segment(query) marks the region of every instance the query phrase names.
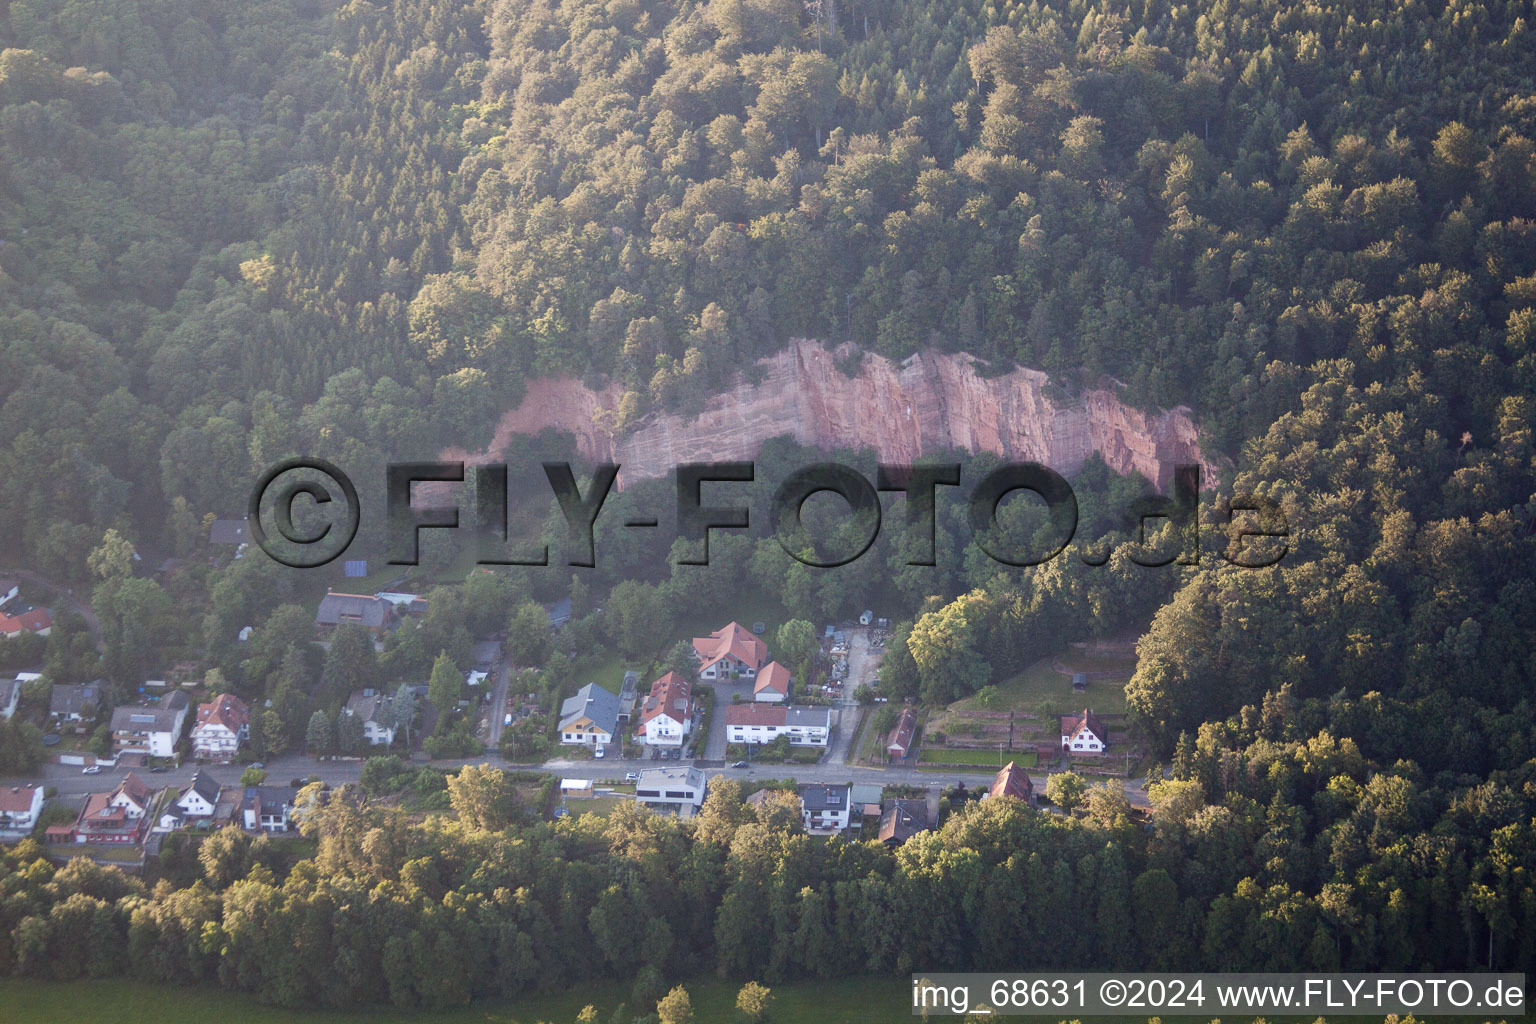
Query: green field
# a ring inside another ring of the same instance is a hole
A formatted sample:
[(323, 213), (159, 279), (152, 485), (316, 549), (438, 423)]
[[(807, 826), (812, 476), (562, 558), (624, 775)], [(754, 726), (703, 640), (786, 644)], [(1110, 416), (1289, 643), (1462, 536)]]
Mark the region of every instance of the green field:
[(1051, 659), (1047, 658), (1034, 663), (1018, 674), (997, 683), (1001, 697), (995, 707), (983, 707), (974, 695), (949, 705), (951, 711), (1020, 711), (1045, 716), (1079, 711), (1086, 705), (1096, 712), (1107, 714), (1123, 713), (1125, 709), (1124, 680), (1101, 679), (1090, 682), (1085, 693), (1075, 693), (1072, 689), (1070, 676), (1056, 671), (1051, 667)]
[(920, 753), (919, 763), (927, 765), (961, 765), (991, 767), (1001, 767), (1011, 761), (1017, 762), (1021, 767), (1034, 767), (1038, 761), (1035, 750), (1019, 751), (1001, 751), (994, 749), (949, 749), (924, 747)]

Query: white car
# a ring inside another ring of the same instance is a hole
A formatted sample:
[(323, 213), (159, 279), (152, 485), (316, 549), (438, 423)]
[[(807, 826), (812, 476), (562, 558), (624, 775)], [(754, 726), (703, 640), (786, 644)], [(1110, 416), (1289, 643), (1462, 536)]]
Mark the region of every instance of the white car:
[(595, 748), (593, 756), (597, 759), (603, 759), (606, 755), (605, 747), (598, 746), (600, 747)]
[(82, 768), (82, 774), (87, 775), (92, 775), (101, 773), (103, 769), (100, 765), (92, 765)]
[(633, 783), (638, 781), (638, 773), (630, 771), (625, 774), (625, 782)]

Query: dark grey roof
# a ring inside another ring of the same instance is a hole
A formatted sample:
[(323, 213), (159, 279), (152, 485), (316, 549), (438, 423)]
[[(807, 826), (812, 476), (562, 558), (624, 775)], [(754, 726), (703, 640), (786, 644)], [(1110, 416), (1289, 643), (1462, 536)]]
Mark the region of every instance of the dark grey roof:
[(592, 682), (584, 686), (562, 703), (560, 729), (565, 729), (568, 723), (583, 714), (591, 718), (593, 722), (610, 734), (616, 734), (619, 711), (619, 700), (616, 695)]
[(186, 693), (180, 690), (176, 690), (163, 697), (159, 703), (160, 708), (174, 711), (188, 707), (189, 699)]
[(916, 800), (896, 799), (891, 801), (881, 817), (878, 834), (879, 840), (883, 842), (902, 842), (929, 827), (926, 800)]
[(811, 784), (800, 787), (800, 795), (806, 811), (811, 812), (833, 810), (846, 810), (849, 805), (849, 787), (845, 784)]
[(114, 710), (110, 725), (111, 731), (144, 733), (151, 732), (169, 732), (175, 730), (178, 709), (164, 706), (120, 706)]
[(372, 721), (376, 723), (380, 722), (381, 709), (386, 699), (382, 694), (359, 691), (350, 696), (345, 707), (346, 712), (358, 718), (360, 722), (366, 723)]
[(258, 786), (245, 788), (242, 799), (242, 810), (258, 810), (261, 814), (275, 815), (282, 814), (285, 808), (292, 809), (298, 790), (293, 787)]
[(0, 679), (0, 708), (8, 708), (22, 685), (17, 679), (10, 679)]
[(237, 545), (246, 543), (249, 539), (249, 533), (246, 519), (217, 519), (210, 525), (209, 543), (215, 545)]
[(97, 684), (55, 684), (52, 688), (50, 699), (50, 715), (79, 714), (86, 703), (94, 705), (99, 709), (101, 701), (102, 687)]
[(220, 784), (210, 776), (198, 769), (194, 774), (187, 789), (183, 791), (183, 796), (189, 790), (195, 791), (211, 805), (217, 805), (221, 788)]
[(328, 593), (321, 601), (316, 613), (315, 622), (319, 625), (335, 625), (345, 622), (357, 622), (369, 628), (380, 628), (384, 623), (389, 603), (375, 596), (338, 593)]
[(830, 728), (831, 708), (826, 706), (804, 705), (791, 705), (784, 708), (786, 719), (786, 726)]

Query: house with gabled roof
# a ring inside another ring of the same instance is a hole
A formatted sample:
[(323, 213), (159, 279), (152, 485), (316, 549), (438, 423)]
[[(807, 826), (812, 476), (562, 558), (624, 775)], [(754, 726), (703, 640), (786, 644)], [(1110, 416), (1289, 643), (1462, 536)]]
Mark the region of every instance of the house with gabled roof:
[(886, 741), (885, 747), (888, 758), (895, 760), (905, 760), (912, 749), (916, 726), (916, 714), (913, 708), (904, 708)]
[(1020, 767), (1016, 762), (1011, 761), (997, 773), (991, 786), (982, 799), (1009, 797), (1028, 803), (1032, 803), (1034, 794), (1033, 782), (1026, 770)]
[(49, 712), (51, 716), (67, 722), (81, 721), (87, 711), (93, 716), (100, 711), (103, 698), (103, 684), (98, 682), (86, 684), (54, 684), (51, 690)]
[(769, 661), (766, 643), (733, 620), (724, 627), (706, 637), (693, 638), (692, 645), (700, 664), (700, 680), (726, 679), (735, 676), (754, 678)]
[(15, 834), (30, 832), (37, 823), (43, 804), (44, 796), (44, 786), (14, 786), (0, 787), (0, 832)]
[(1108, 744), (1108, 730), (1098, 718), (1090, 710), (1085, 708), (1081, 715), (1061, 716), (1061, 748), (1072, 753), (1099, 753), (1104, 751)]
[(691, 685), (684, 677), (669, 671), (653, 682), (650, 692), (641, 704), (636, 733), (641, 742), (651, 746), (680, 747), (692, 729), (695, 708)]
[(244, 787), (240, 807), (241, 823), (246, 831), (281, 832), (288, 831), (293, 827), (292, 814), (298, 791), (296, 787), (266, 786)]
[(130, 771), (112, 792), (89, 794), (77, 819), (73, 834), (76, 843), (131, 844), (142, 840), (154, 794), (148, 786)]
[(0, 718), (8, 719), (12, 718), (18, 708), (23, 683), (17, 679), (0, 679)]
[(368, 595), (328, 592), (322, 599), (316, 611), (315, 624), (322, 632), (328, 632), (343, 624), (358, 624), (377, 634), (384, 629), (395, 607), (388, 601), (376, 595)]
[(159, 818), (158, 825), (160, 829), (176, 829), (197, 821), (212, 821), (220, 802), (221, 785), (206, 772), (200, 770), (195, 772), (188, 786), (182, 790), (175, 800), (164, 809)]
[(561, 744), (605, 747), (617, 736), (619, 709), (619, 697), (594, 683), (588, 683), (562, 703), (559, 730)]
[(34, 633), (45, 637), (51, 633), (53, 622), (47, 609), (35, 608), (13, 615), (0, 611), (0, 636), (13, 637), (23, 633)]
[(776, 661), (770, 661), (757, 675), (754, 687), (754, 700), (760, 702), (783, 702), (788, 701), (793, 681), (789, 670)]
[(771, 744), (781, 735), (787, 735), (792, 746), (827, 746), (830, 738), (831, 720), (831, 709), (825, 706), (803, 706), (754, 703), (731, 704), (724, 709), (724, 720), (727, 731), (727, 742), (733, 744)]
[(804, 827), (809, 831), (837, 831), (848, 828), (851, 802), (850, 788), (848, 784), (832, 784), (819, 783), (799, 786), (799, 793), (802, 803), (802, 818)]
[(217, 696), (212, 702), (200, 704), (191, 733), (192, 748), (194, 756), (212, 761), (226, 763), (233, 760), (242, 744), (249, 738), (250, 711), (247, 704), (232, 694), (224, 693)]
[(888, 846), (899, 846), (913, 836), (930, 828), (926, 801), (919, 799), (893, 799), (887, 802), (882, 813), (877, 834), (877, 840)]

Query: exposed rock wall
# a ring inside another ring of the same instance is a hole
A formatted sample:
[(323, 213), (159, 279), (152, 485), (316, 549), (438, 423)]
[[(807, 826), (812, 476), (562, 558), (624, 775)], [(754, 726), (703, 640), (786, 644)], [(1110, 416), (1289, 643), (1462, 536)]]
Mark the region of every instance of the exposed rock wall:
[(516, 436), (554, 427), (574, 434), (582, 457), (619, 462), (621, 483), (664, 475), (680, 462), (753, 458), (766, 439), (786, 433), (808, 447), (874, 449), (882, 462), (899, 463), (945, 448), (988, 451), (1019, 460), (1039, 461), (1070, 475), (1095, 451), (1118, 473), (1138, 471), (1166, 492), (1177, 464), (1201, 462), (1207, 479), (1214, 481), (1214, 466), (1200, 454), (1187, 408), (1147, 414), (1123, 404), (1114, 392), (1100, 387), (1061, 405), (1046, 395), (1047, 375), (1021, 367), (994, 378), (978, 376), (968, 355), (924, 351), (899, 364), (868, 354), (858, 374), (850, 378), (836, 370), (835, 355), (816, 342), (800, 340), (761, 363), (764, 374), (757, 385), (742, 381), (709, 399), (698, 417), (654, 413), (613, 438), (594, 423), (594, 413), (615, 408), (621, 392), (611, 385), (595, 392), (572, 378), (530, 380), (522, 404), (504, 415), (489, 450), (469, 457), (474, 462), (516, 457)]

